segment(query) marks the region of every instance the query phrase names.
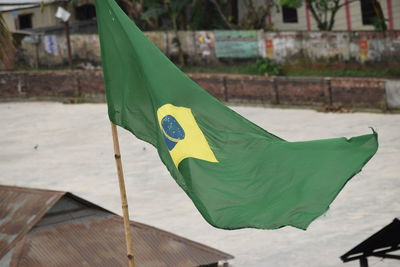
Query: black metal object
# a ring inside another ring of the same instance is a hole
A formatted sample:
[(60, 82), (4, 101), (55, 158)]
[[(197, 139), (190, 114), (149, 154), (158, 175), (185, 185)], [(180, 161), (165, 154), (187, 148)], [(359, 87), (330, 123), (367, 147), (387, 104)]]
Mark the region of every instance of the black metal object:
[(346, 253), (340, 257), (343, 262), (346, 262), (356, 260), (360, 260), (360, 267), (368, 267), (368, 261), (367, 257), (373, 256), (383, 258), (387, 258), (400, 260), (400, 256), (398, 255), (389, 254), (389, 253), (400, 249), (400, 218), (395, 218), (392, 223), (389, 224)]

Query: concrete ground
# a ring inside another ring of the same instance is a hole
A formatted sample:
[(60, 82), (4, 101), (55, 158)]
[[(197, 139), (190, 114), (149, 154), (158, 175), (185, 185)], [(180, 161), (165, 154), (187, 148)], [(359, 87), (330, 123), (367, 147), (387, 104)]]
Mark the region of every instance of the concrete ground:
[[(341, 255), (400, 215), (400, 115), (361, 113), (340, 114), (320, 113), (310, 110), (286, 109), (266, 109), (259, 107), (234, 107), (235, 110), (267, 130), (289, 141), (296, 141), (345, 136), (349, 137), (369, 133), (371, 125), (379, 134), (380, 147), (376, 155), (361, 172), (348, 183), (331, 206), (330, 210), (311, 224), (307, 231), (287, 227), (277, 230), (258, 230), (250, 229), (229, 231), (216, 229), (207, 224), (188, 198), (169, 175), (152, 146), (136, 139), (133, 135), (120, 128), (120, 137), (122, 157), (126, 179), (131, 218), (209, 245), (234, 255), (233, 266), (272, 266), (277, 267), (298, 266), (358, 266), (357, 262), (344, 264), (338, 259)], [(0, 133), (0, 184), (33, 187), (69, 191), (120, 214), (120, 202), (110, 127), (105, 104), (90, 104), (68, 105), (53, 103), (0, 103), (0, 109), (2, 129)], [(370, 259), (371, 266), (399, 266), (399, 261)]]

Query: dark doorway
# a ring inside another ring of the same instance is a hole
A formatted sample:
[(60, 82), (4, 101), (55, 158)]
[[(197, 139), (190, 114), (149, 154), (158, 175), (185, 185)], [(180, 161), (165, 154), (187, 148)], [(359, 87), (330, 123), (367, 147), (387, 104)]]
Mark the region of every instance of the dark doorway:
[(23, 15), (19, 15), (18, 18), (19, 25), (19, 29), (25, 29), (32, 28), (32, 18), (33, 14), (25, 14)]
[(295, 8), (291, 8), (286, 6), (282, 6), (282, 10), (283, 20), (284, 23), (298, 23), (298, 18), (297, 9)]
[(374, 24), (374, 20), (377, 16), (374, 6), (374, 5), (373, 1), (369, 0), (361, 0), (361, 5), (362, 21), (363, 25), (372, 25)]
[(90, 4), (86, 4), (75, 8), (76, 18), (78, 20), (88, 20), (92, 19), (96, 17), (95, 8), (95, 6)]

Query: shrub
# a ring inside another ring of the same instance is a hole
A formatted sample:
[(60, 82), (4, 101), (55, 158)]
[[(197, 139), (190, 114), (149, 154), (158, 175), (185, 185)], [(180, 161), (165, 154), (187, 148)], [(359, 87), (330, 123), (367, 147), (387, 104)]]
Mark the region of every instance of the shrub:
[(270, 59), (266, 58), (264, 58), (257, 61), (256, 64), (257, 71), (262, 75), (269, 76), (279, 75), (281, 72), (282, 71), (281, 66), (274, 61)]

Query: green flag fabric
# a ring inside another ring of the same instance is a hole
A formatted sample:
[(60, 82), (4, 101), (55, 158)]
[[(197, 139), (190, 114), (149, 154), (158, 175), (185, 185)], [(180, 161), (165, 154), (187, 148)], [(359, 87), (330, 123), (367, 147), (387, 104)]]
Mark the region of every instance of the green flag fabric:
[(213, 226), (225, 229), (254, 228), (265, 229), (274, 229), (289, 225), (305, 230), (313, 220), (324, 213), (348, 180), (356, 174), (377, 151), (378, 145), (376, 133), (350, 138), (340, 138), (302, 142), (288, 142), (264, 130), (233, 111), (211, 96), (183, 73), (150, 41), (124, 13), (113, 0), (96, 0), (96, 7), (109, 117), (112, 122), (130, 131), (138, 138), (152, 144), (158, 151), (159, 156), (175, 180), (191, 199), (204, 218)]

